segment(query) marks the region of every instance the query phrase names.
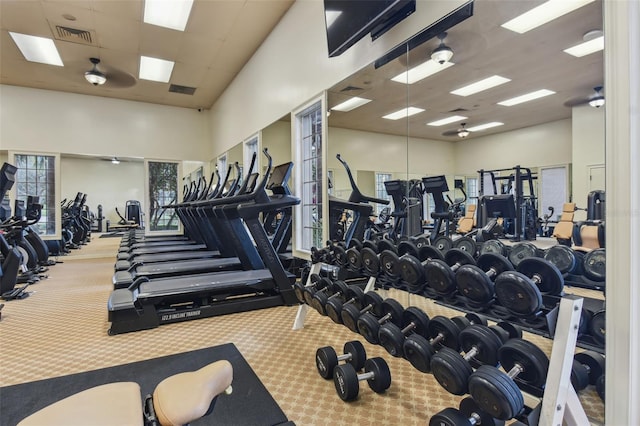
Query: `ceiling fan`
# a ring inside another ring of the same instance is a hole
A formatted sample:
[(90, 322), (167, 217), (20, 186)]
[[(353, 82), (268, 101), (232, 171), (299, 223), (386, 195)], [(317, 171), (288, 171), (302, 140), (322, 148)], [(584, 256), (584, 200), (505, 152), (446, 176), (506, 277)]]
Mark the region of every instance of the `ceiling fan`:
[(458, 129), (446, 131), (441, 134), (444, 136), (458, 136), (458, 137), (463, 139), (467, 137), (470, 133), (470, 131), (466, 129), (466, 123), (461, 123), (461, 127), (457, 128)]
[(581, 97), (573, 98), (564, 103), (564, 106), (571, 107), (583, 105), (587, 104), (593, 107), (598, 108), (605, 104), (605, 99), (602, 86), (597, 86), (592, 90), (594, 90), (589, 96), (585, 97)]
[(103, 64), (99, 58), (91, 57), (89, 59), (92, 65), (91, 69), (84, 72), (84, 76), (87, 82), (95, 86), (103, 86), (111, 88), (125, 88), (134, 86), (137, 81), (135, 77), (124, 71)]

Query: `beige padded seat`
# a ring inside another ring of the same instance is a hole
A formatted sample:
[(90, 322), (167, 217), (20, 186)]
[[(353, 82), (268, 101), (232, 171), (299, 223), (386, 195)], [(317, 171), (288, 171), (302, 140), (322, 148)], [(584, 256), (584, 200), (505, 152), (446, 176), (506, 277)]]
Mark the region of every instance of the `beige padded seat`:
[(17, 426), (43, 426), (47, 425), (82, 426), (111, 426), (115, 425), (124, 426), (143, 425), (143, 416), (139, 384), (132, 382), (117, 382), (91, 388), (68, 397), (50, 405), (22, 420)]
[(457, 233), (464, 234), (468, 233), (472, 231), (475, 225), (475, 217), (476, 205), (472, 204), (466, 208), (465, 216), (459, 219), (457, 225)]
[(560, 219), (558, 223), (554, 229), (553, 237), (559, 240), (571, 241), (574, 225), (573, 221), (575, 212), (575, 203), (563, 203), (563, 211), (561, 215)]
[(233, 377), (233, 370), (231, 364), (225, 360), (215, 362), (195, 371), (177, 374), (169, 377), (158, 384), (153, 394), (153, 402), (156, 415), (161, 425), (165, 426), (174, 425), (185, 425), (203, 416), (208, 410), (213, 399), (227, 389), (231, 385)]
[(582, 224), (579, 229), (580, 236), (581, 240), (581, 245), (577, 246), (575, 244), (572, 248), (580, 251), (587, 252), (591, 251), (595, 249), (601, 248), (599, 234), (599, 225)]

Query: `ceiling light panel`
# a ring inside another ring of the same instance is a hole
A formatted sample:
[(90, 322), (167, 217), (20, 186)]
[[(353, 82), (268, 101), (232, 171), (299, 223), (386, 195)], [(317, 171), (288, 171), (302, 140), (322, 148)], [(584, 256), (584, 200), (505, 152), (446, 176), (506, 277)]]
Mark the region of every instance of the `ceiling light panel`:
[(23, 34), (20, 33), (8, 32), (27, 61), (59, 66), (64, 66), (56, 47), (52, 39)]
[(542, 89), (537, 91), (536, 91), (519, 96), (499, 102), (498, 101), (498, 105), (507, 106), (511, 106), (530, 101), (557, 93), (547, 89)]
[(467, 128), (466, 130), (470, 132), (475, 132), (487, 129), (504, 125), (504, 123), (500, 122), (491, 122), (483, 124)]
[(447, 62), (443, 64), (439, 64), (437, 61), (429, 60), (392, 78), (391, 80), (396, 82), (408, 84), (412, 84), (455, 65), (451, 62)]
[(581, 43), (570, 48), (564, 50), (564, 52), (576, 57), (581, 57), (600, 51), (604, 50), (604, 36), (601, 36), (594, 39)]
[(510, 79), (496, 75), (492, 76), (476, 82), (460, 88), (450, 92), (452, 94), (460, 96), (467, 96), (501, 85), (511, 81)]
[(141, 79), (155, 81), (165, 83), (169, 82), (174, 65), (174, 62), (166, 60), (142, 56), (140, 58), (140, 63), (139, 78)]
[(521, 34), (536, 28), (588, 4), (596, 0), (550, 0), (530, 10), (503, 24), (502, 27)]
[(193, 0), (145, 0), (144, 15), (144, 22), (150, 24), (168, 28), (180, 31), (184, 31), (187, 24), (193, 3)]
[(415, 107), (408, 107), (384, 116), (381, 118), (392, 120), (396, 120), (409, 117), (425, 111), (424, 109)]
[(454, 115), (443, 119), (427, 123), (426, 125), (431, 126), (441, 126), (469, 118), (464, 116)]
[(331, 110), (345, 112), (347, 112), (366, 104), (372, 101), (369, 99), (357, 97), (353, 97), (331, 108)]

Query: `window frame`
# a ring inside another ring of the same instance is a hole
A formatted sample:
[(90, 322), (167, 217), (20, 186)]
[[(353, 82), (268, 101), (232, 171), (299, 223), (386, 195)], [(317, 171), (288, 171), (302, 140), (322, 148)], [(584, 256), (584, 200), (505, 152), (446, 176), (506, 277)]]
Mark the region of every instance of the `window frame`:
[(178, 220), (178, 226), (177, 230), (151, 230), (150, 222), (151, 218), (151, 204), (149, 186), (150, 175), (149, 170), (149, 163), (155, 163), (153, 162), (176, 164), (177, 166), (176, 181), (176, 187), (177, 197), (176, 202), (179, 203), (183, 201), (182, 180), (183, 170), (181, 161), (158, 159), (153, 159), (149, 158), (144, 160), (144, 166), (145, 180), (144, 189), (145, 205), (143, 209), (145, 216), (145, 228), (144, 226), (145, 235), (171, 235), (182, 234), (184, 230), (181, 220)]

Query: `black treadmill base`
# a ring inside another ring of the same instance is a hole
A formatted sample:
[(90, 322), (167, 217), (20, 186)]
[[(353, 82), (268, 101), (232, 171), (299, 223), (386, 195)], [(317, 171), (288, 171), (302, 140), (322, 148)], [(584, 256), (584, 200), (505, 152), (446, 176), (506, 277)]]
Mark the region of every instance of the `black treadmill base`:
[(157, 311), (155, 305), (145, 305), (141, 310), (131, 309), (108, 312), (111, 325), (108, 334), (113, 335), (155, 328), (160, 325), (196, 319), (230, 314), (280, 306), (291, 306), (282, 295), (253, 295), (249, 297), (229, 299), (209, 305), (182, 309)]

